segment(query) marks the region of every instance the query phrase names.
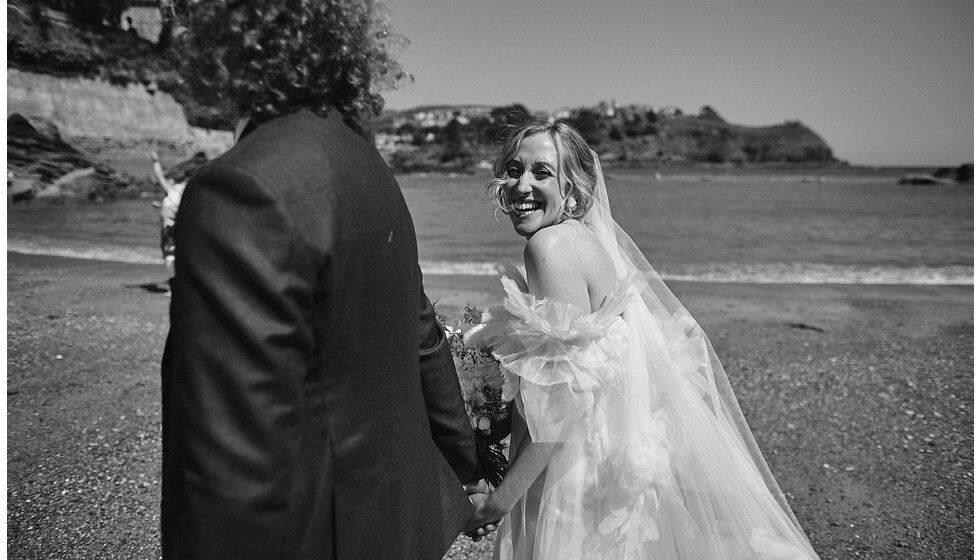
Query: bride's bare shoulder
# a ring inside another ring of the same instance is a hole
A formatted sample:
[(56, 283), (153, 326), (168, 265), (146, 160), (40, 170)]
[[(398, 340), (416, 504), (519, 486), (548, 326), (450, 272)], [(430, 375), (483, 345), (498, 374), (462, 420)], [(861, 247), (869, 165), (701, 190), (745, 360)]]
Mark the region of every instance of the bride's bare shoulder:
[(571, 304), (580, 309), (588, 311), (590, 307), (587, 282), (584, 264), (575, 247), (576, 230), (563, 223), (540, 229), (528, 239), (524, 252), (524, 259), (527, 272), (529, 293), (537, 297), (548, 298)]
[(548, 296), (573, 304), (584, 310), (596, 310), (615, 283), (613, 263), (599, 241), (589, 228), (577, 221), (568, 221), (538, 230), (526, 243), (524, 258), (528, 273), (530, 293), (539, 296)]
[(536, 261), (557, 259), (565, 261), (570, 258), (575, 258), (577, 253), (576, 246), (580, 244), (582, 233), (588, 233), (585, 228), (581, 228), (570, 222), (564, 222), (540, 229), (529, 238), (525, 247), (525, 258), (530, 257)]
[(524, 255), (526, 262), (543, 263), (550, 261), (554, 264), (561, 264), (566, 271), (571, 269), (576, 270), (587, 276), (589, 270), (598, 267), (604, 269), (611, 268), (611, 261), (592, 231), (582, 223), (570, 220), (539, 230), (527, 242)]

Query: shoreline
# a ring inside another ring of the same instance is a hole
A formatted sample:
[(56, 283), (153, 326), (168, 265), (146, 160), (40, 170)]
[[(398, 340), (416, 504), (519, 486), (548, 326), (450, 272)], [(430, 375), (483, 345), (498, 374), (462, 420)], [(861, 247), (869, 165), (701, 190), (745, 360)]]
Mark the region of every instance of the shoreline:
[[(901, 303), (943, 304), (943, 312), (924, 310), (918, 318), (930, 325), (947, 321), (973, 321), (974, 285), (856, 284), (789, 284), (725, 283), (667, 280), (666, 285), (708, 331), (709, 324), (748, 315), (757, 320), (806, 324), (814, 323), (827, 324), (858, 319), (869, 302), (884, 300)], [(443, 312), (451, 311), (460, 316), (465, 305), (484, 308), (497, 304), (502, 300), (503, 290), (498, 276), (440, 275), (423, 275), (423, 284), (431, 300)], [(947, 305), (960, 308), (958, 313), (950, 315)]]
[[(973, 292), (974, 283), (856, 282), (805, 282), (702, 280), (688, 277), (672, 278), (668, 276), (664, 280), (671, 289), (680, 293), (689, 292), (706, 297), (715, 286), (717, 290), (728, 290), (718, 286), (731, 286), (733, 290), (747, 295), (770, 290), (788, 289), (801, 292), (817, 292), (826, 294), (832, 291), (843, 293), (871, 292), (884, 294), (905, 291), (922, 294), (930, 293), (930, 288), (954, 288)], [(150, 274), (156, 269), (161, 276), (165, 274), (162, 260), (137, 247), (106, 250), (90, 249), (83, 243), (74, 246), (70, 244), (53, 247), (48, 244), (40, 244), (34, 247), (14, 243), (16, 249), (11, 249), (8, 241), (7, 258), (44, 261), (48, 259), (53, 261), (101, 263), (114, 268), (133, 267), (132, 271), (145, 270)], [(438, 300), (448, 306), (459, 307), (466, 304), (477, 305), (491, 305), (502, 298), (503, 292), (500, 283), (500, 274), (429, 271), (423, 262), (423, 284), (434, 303)]]
[[(973, 265), (961, 265), (904, 267), (875, 265), (863, 266), (792, 262), (780, 263), (710, 263), (673, 265), (661, 275), (667, 283), (681, 282), (732, 284), (842, 285), (927, 285), (973, 286), (975, 277)], [(12, 235), (8, 233), (7, 252), (150, 265), (160, 262), (159, 248), (133, 244), (129, 245), (95, 244), (89, 240), (48, 239), (42, 236)], [(424, 277), (445, 276), (461, 277), (478, 276), (499, 278), (499, 263), (479, 262), (419, 261)]]
[[(772, 300), (809, 299), (820, 299), (839, 302), (846, 300), (858, 301), (879, 298), (903, 300), (918, 299), (933, 301), (951, 297), (972, 310), (974, 290), (973, 284), (848, 283), (713, 282), (709, 281), (665, 279), (666, 284), (687, 307), (687, 298), (694, 299), (693, 306), (689, 310), (697, 316), (698, 307), (708, 313), (715, 311), (732, 311), (735, 307), (745, 309), (745, 304), (737, 306), (724, 303), (726, 299), (762, 299), (773, 297), (775, 291), (782, 295)], [(442, 312), (452, 316), (461, 316), (464, 306), (476, 306), (484, 310), (502, 301), (503, 293), (499, 275), (446, 273), (428, 273), (423, 270), (422, 284), (432, 303)], [(43, 266), (66, 266), (105, 267), (112, 270), (124, 271), (163, 283), (166, 275), (163, 263), (150, 258), (126, 261), (113, 259), (111, 254), (94, 252), (89, 256), (72, 250), (23, 252), (7, 250), (7, 261), (28, 263)], [(765, 312), (757, 304), (749, 311), (774, 316), (782, 314), (787, 321), (792, 314)]]

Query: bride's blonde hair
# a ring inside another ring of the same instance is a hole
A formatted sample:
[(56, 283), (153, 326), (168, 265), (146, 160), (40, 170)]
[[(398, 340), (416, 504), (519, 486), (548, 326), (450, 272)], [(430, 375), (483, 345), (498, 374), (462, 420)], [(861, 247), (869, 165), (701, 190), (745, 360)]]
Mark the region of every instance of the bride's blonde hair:
[(558, 158), (558, 166), (557, 173), (562, 195), (566, 201), (560, 221), (567, 219), (578, 219), (584, 216), (592, 205), (597, 178), (593, 153), (580, 133), (571, 125), (564, 121), (558, 121), (551, 123), (540, 121), (532, 121), (512, 127), (497, 147), (492, 163), (492, 178), (487, 182), (485, 187), (488, 197), (505, 213), (509, 213), (509, 198), (503, 187), (509, 179), (506, 170), (508, 162), (513, 159), (519, 150), (521, 142), (526, 138), (541, 133), (547, 133), (555, 144)]

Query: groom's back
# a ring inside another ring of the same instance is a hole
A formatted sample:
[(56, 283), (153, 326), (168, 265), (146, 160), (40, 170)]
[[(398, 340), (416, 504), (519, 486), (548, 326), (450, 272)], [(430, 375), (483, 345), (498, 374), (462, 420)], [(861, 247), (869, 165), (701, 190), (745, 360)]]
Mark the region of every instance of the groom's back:
[[(273, 421), (289, 435), (273, 458), (261, 444), (238, 452), (259, 458), (259, 470), (268, 470), (268, 476), (244, 477), (248, 491), (267, 498), (236, 506), (257, 511), (257, 519), (275, 519), (277, 542), (242, 546), (258, 556), (292, 558), (438, 557), (459, 530), (457, 516), (468, 515), (449, 506), (443, 490), (459, 483), (433, 442), (419, 378), (419, 319), (421, 290), (414, 229), (403, 198), (390, 171), (371, 144), (344, 125), (335, 113), (324, 119), (303, 111), (268, 122), (244, 138), (234, 149), (205, 168), (188, 188), (184, 203), (225, 200), (231, 209), (213, 216), (217, 221), (237, 214), (252, 220), (244, 237), (256, 239), (253, 251), (231, 259), (246, 264), (241, 276), (225, 275), (233, 293), (238, 282), (249, 284), (250, 300), (234, 302), (226, 320), (241, 316), (245, 329), (270, 319), (253, 348), (212, 348), (212, 359), (235, 361), (234, 353), (256, 353), (265, 371), (248, 389), (269, 408), (284, 407)], [(186, 303), (181, 293), (181, 258), (178, 254), (174, 307)], [(169, 346), (181, 343), (180, 320), (176, 316)], [(382, 527), (384, 538), (364, 538)], [(207, 209), (199, 208), (199, 220), (208, 220)], [(218, 492), (208, 499), (230, 499)], [(224, 236), (224, 230), (216, 226), (214, 236)], [(245, 447), (258, 441), (244, 437)], [(252, 261), (265, 261), (268, 271)]]

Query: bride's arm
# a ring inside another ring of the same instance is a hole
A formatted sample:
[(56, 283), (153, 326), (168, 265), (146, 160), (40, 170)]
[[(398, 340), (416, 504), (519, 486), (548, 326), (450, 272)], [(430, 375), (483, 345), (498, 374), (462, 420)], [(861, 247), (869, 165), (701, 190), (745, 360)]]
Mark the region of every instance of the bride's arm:
[(487, 522), (497, 520), (511, 511), (518, 501), (527, 491), (530, 486), (542, 473), (559, 444), (555, 442), (536, 443), (531, 441), (529, 435), (522, 440), (516, 452), (515, 457), (500, 485), (494, 490), (482, 504), (477, 504), (477, 512), (475, 517)]
[(526, 493), (532, 482), (537, 480), (560, 444), (553, 442), (536, 443), (532, 441), (529, 433), (521, 442), (514, 457), (514, 461), (507, 470), (507, 474), (487, 500), (487, 507), (501, 517), (512, 509), (519, 499)]
[[(560, 225), (543, 229), (534, 234), (528, 242), (524, 253), (529, 290), (533, 295), (573, 304), (580, 309), (589, 310), (591, 306), (586, 281), (582, 269), (582, 262), (574, 246), (575, 231), (569, 226)], [(477, 504), (477, 518), (486, 521), (496, 520), (509, 512), (543, 471), (557, 448), (558, 442), (532, 442), (530, 434), (521, 441), (506, 475), (501, 483), (485, 501), (481, 499)]]

